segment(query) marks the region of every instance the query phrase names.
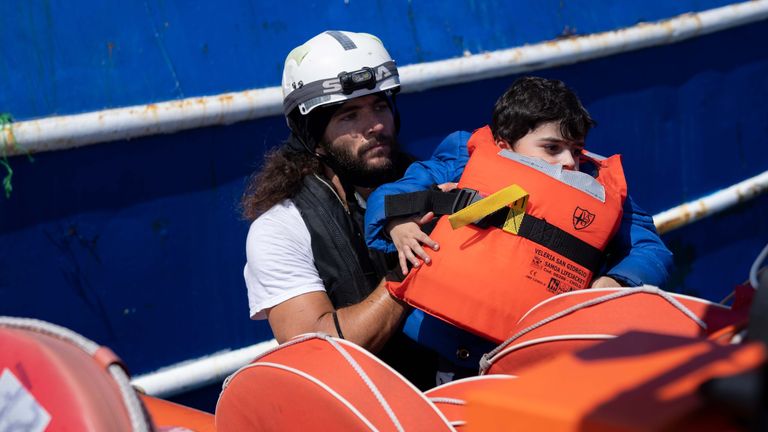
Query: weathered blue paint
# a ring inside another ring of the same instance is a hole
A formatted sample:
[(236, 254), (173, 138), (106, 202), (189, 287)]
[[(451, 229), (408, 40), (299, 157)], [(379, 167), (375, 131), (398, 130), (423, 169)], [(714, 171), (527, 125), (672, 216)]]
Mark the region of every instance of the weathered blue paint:
[[(265, 322), (249, 322), (242, 271), (247, 223), (239, 219), (236, 205), (248, 175), (287, 132), (281, 117), (35, 155), (34, 163), (22, 156), (9, 159), (15, 171), (12, 198), (0, 200), (0, 314), (36, 317), (61, 324), (113, 348), (137, 374), (219, 350), (248, 345), (270, 336)], [(205, 2), (147, 1), (132, 9), (91, 2), (87, 19), (69, 3), (33, 1), (6, 6), (0, 17), (0, 34), (6, 43), (0, 44), (0, 112), (11, 112), (18, 119), (77, 112), (278, 84), (283, 56), (292, 45), (327, 27), (369, 31), (381, 35), (401, 65), (508, 46), (555, 37), (567, 26), (585, 34), (726, 4), (713, 1), (649, 2), (618, 6), (575, 7), (575, 2), (461, 2), (350, 2), (305, 6), (299, 15), (316, 17), (310, 25), (291, 20), (296, 5), (273, 4), (265, 14), (263, 4), (240, 2), (230, 9)], [(767, 21), (679, 43), (535, 73), (564, 80), (577, 91), (599, 124), (588, 139), (588, 147), (599, 154), (623, 153), (631, 194), (652, 214), (765, 171), (768, 164), (765, 142), (768, 134), (768, 50), (748, 41), (768, 41)], [(746, 277), (750, 264), (768, 238), (768, 196), (664, 236), (676, 255), (678, 267), (670, 288), (718, 300)], [(424, 158), (442, 137), (457, 129), (475, 129), (488, 121), (492, 105), (514, 76), (400, 95), (403, 146)]]
[(200, 0), (156, 0), (120, 2), (35, 0), (15, 2), (3, 1), (0, 25), (0, 110), (11, 113), (16, 120), (67, 114), (279, 85), (284, 55), (297, 44), (326, 29), (367, 31), (380, 37), (401, 65), (461, 56), (465, 51), (476, 53), (552, 39), (566, 35), (605, 31), (726, 5), (727, 0), (695, 0), (628, 2), (537, 0), (506, 1), (372, 0), (275, 2), (259, 0), (239, 0), (222, 3)]
[(265, 339), (269, 334), (265, 324), (249, 322), (242, 276), (246, 223), (239, 220), (236, 209), (245, 178), (266, 149), (263, 139), (275, 142), (284, 123), (275, 118), (226, 128), (208, 128), (175, 135), (102, 145), (86, 149), (38, 154), (32, 164), (21, 158), (14, 158), (16, 191), (0, 205), (0, 301), (0, 314), (38, 317), (69, 327), (113, 348), (137, 372), (143, 372), (189, 358)]

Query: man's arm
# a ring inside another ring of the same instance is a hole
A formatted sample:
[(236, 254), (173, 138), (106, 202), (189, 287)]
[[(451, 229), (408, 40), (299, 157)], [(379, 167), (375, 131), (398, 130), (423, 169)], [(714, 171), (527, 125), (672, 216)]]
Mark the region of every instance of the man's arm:
[(273, 307), (267, 311), (268, 320), (277, 341), (281, 343), (293, 337), (304, 333), (321, 332), (338, 336), (333, 316), (334, 310), (344, 338), (373, 352), (378, 351), (397, 329), (408, 307), (390, 295), (383, 281), (365, 300), (357, 304), (335, 310), (325, 292), (311, 292), (287, 300)]
[[(251, 309), (251, 317), (257, 319), (267, 318), (277, 340), (283, 342), (297, 335), (310, 332), (323, 332), (333, 335), (337, 335), (333, 317), (334, 308), (323, 286), (312, 256), (310, 235), (298, 210), (292, 202), (286, 202), (274, 207), (251, 224), (246, 245), (247, 262), (244, 273)], [(379, 349), (398, 326), (407, 307), (391, 297), (382, 282), (367, 298), (358, 304), (339, 309), (336, 315), (345, 338), (372, 351)]]

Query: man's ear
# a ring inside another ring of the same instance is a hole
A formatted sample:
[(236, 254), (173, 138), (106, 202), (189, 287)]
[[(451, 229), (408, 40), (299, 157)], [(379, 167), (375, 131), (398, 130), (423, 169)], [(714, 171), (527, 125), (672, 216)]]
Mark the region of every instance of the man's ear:
[(498, 138), (500, 139), (496, 139), (495, 143), (499, 148), (512, 151), (512, 146), (510, 146), (506, 140), (502, 139)]

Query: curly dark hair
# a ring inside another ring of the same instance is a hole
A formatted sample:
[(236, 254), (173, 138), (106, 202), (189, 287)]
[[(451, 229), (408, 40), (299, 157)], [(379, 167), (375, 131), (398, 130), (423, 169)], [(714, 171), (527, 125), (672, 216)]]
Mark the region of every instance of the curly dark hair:
[(308, 175), (318, 173), (320, 169), (320, 162), (314, 155), (307, 152), (296, 151), (287, 145), (283, 145), (269, 151), (264, 157), (264, 162), (260, 169), (251, 175), (241, 198), (242, 217), (249, 221), (253, 221), (263, 213), (281, 201), (295, 196), (301, 188), (303, 178)]
[(544, 123), (553, 122), (560, 122), (560, 129), (563, 137), (569, 140), (583, 140), (589, 131), (596, 124), (573, 91), (565, 85), (562, 81), (537, 77), (521, 77), (515, 81), (497, 101), (494, 107), (491, 126), (494, 138), (505, 140), (508, 144), (512, 145), (524, 136)]

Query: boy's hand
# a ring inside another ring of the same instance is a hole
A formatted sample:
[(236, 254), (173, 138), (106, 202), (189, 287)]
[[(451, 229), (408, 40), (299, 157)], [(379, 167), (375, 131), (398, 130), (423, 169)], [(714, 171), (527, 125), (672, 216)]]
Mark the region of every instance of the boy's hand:
[(421, 230), (421, 226), (430, 222), (434, 217), (434, 212), (429, 212), (422, 217), (400, 218), (396, 218), (386, 224), (385, 228), (385, 232), (389, 235), (397, 249), (399, 262), (403, 275), (408, 273), (407, 261), (415, 267), (419, 267), (420, 263), (419, 258), (429, 265), (430, 258), (421, 246), (422, 243), (436, 251), (440, 246)]
[(438, 189), (439, 189), (443, 192), (449, 192), (457, 188), (458, 187), (458, 183), (452, 182), (446, 182), (448, 183), (444, 183), (437, 185)]

